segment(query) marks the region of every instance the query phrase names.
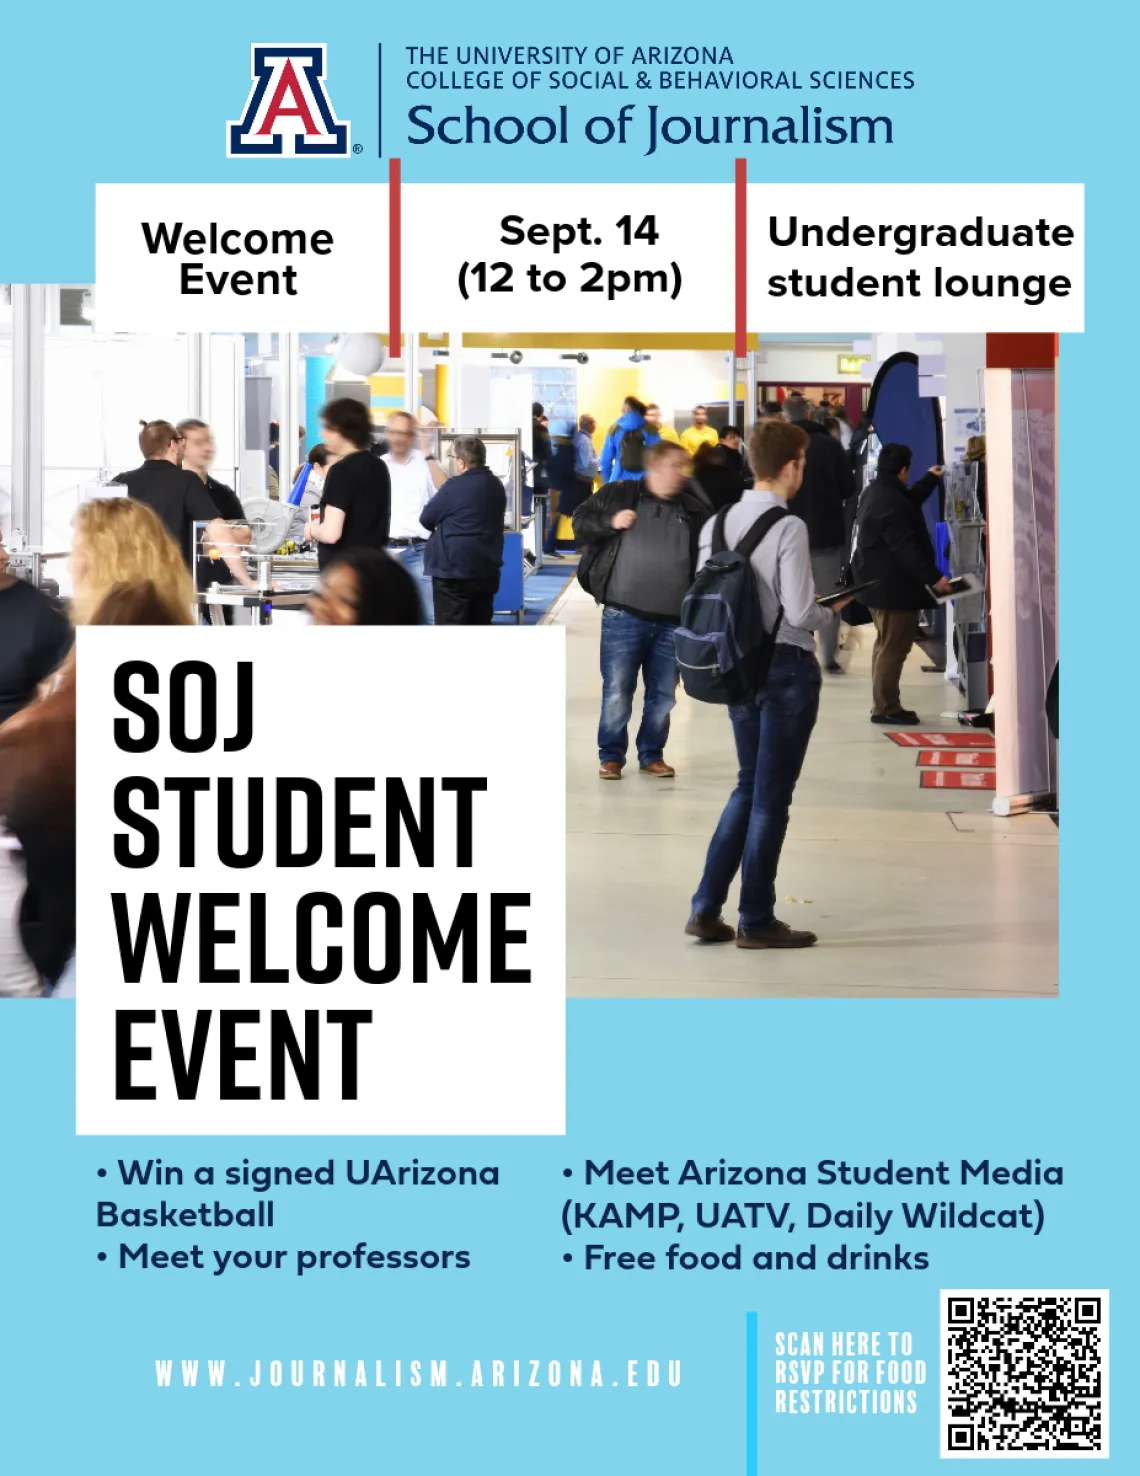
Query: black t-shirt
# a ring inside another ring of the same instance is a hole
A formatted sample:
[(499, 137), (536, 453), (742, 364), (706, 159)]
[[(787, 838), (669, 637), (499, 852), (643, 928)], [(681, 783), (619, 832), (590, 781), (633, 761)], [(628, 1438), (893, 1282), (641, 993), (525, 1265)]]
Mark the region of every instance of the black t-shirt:
[(334, 465), (326, 474), (320, 506), (321, 522), (328, 507), (340, 509), (345, 514), (342, 535), (335, 544), (318, 543), (318, 562), (322, 569), (334, 560), (340, 551), (354, 546), (386, 547), (389, 536), (391, 513), (391, 487), (388, 466), (367, 450), (361, 450), (350, 454)]
[(116, 476), (115, 482), (128, 488), (128, 496), (149, 506), (160, 518), (175, 540), (188, 567), (192, 567), (190, 548), (194, 522), (209, 522), (219, 515), (213, 498), (198, 476), (166, 460), (148, 459), (139, 468)]
[(215, 505), (219, 517), (228, 521), (246, 521), (246, 515), (239, 497), (231, 488), (207, 474), (204, 485)]
[(0, 724), (24, 706), (33, 698), (37, 686), (58, 667), (72, 644), (72, 631), (68, 621), (40, 591), (22, 579), (18, 579), (10, 587), (0, 589)]

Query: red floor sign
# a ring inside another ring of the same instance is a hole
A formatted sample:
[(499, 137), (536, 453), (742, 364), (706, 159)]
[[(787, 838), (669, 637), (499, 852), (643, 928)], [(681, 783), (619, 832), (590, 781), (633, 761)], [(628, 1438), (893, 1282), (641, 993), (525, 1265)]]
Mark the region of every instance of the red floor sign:
[(953, 748), (955, 749), (924, 749), (919, 752), (916, 760), (918, 767), (931, 768), (937, 767), (987, 770), (996, 768), (996, 753), (991, 750)]
[(996, 789), (996, 775), (993, 771), (981, 770), (937, 768), (939, 769), (924, 769), (920, 776), (920, 784), (921, 788), (992, 790)]
[(991, 749), (994, 745), (993, 735), (985, 730), (958, 730), (949, 732), (890, 732), (886, 735), (899, 746), (929, 749), (936, 748), (959, 749)]

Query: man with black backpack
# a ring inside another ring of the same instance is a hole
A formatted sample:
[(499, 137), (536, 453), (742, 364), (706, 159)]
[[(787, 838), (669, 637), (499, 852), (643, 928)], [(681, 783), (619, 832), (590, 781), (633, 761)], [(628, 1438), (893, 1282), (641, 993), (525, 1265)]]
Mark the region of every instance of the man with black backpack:
[(610, 429), (604, 442), (600, 462), (601, 475), (604, 483), (640, 480), (645, 469), (645, 454), (649, 447), (662, 441), (660, 431), (645, 420), (647, 406), (636, 397), (628, 396), (623, 402), (621, 415)]
[(639, 672), (644, 680), (643, 716), (636, 739), (640, 773), (656, 778), (672, 778), (676, 772), (663, 758), (678, 681), (673, 634), (696, 566), (701, 527), (711, 508), (689, 477), (688, 455), (675, 443), (660, 441), (646, 449), (644, 476), (612, 482), (581, 503), (573, 515), (574, 537), (583, 550), (577, 574), (582, 587), (604, 606), (601, 637), (602, 705), (598, 736), (600, 778), (620, 781), (626, 758), (628, 729)]
[[(756, 485), (707, 524), (701, 533), (698, 582), (685, 602), (685, 623), (676, 640), (688, 691), (703, 700), (728, 702), (739, 762), (739, 779), (714, 832), (685, 933), (708, 942), (734, 942), (741, 948), (803, 948), (818, 941), (812, 932), (794, 930), (775, 918), (775, 880), (794, 791), (817, 717), (822, 679), (814, 648), (814, 634), (831, 624), (840, 605), (826, 608), (817, 604), (806, 524), (788, 513), (787, 504), (800, 488), (809, 437), (800, 427), (779, 420), (758, 423), (748, 445)], [(741, 874), (738, 930), (722, 920), (721, 913), (738, 870)], [(740, 587), (740, 559), (733, 552), (747, 556), (759, 598), (759, 610), (748, 611), (749, 586)], [(716, 625), (717, 606), (734, 602), (736, 618), (722, 618), (722, 633), (700, 627)], [(719, 656), (715, 664), (699, 655), (702, 641)], [(692, 686), (686, 662), (693, 663)]]

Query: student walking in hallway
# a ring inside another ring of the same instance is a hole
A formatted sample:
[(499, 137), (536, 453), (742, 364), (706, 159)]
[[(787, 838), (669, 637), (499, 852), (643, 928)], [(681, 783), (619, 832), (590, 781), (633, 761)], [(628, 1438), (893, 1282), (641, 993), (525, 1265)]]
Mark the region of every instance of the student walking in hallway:
[[(750, 565), (758, 586), (765, 630), (774, 633), (775, 648), (765, 681), (751, 699), (729, 708), (739, 764), (738, 782), (725, 807), (709, 847), (685, 933), (707, 942), (735, 942), (740, 949), (805, 948), (817, 942), (814, 932), (793, 929), (775, 917), (775, 880), (789, 820), (791, 802), (818, 714), (822, 678), (814, 649), (814, 634), (831, 626), (837, 613), (817, 604), (806, 523), (787, 515), (774, 522), (752, 552)], [(723, 532), (728, 549), (736, 548), (757, 520), (774, 511), (783, 511), (800, 486), (810, 437), (798, 426), (779, 421), (760, 422), (751, 436), (748, 455), (757, 481), (728, 512)], [(737, 871), (741, 874), (738, 930), (722, 920), (721, 913)], [(712, 521), (702, 530), (699, 568), (712, 552)]]
[(696, 564), (699, 536), (710, 505), (689, 478), (689, 457), (678, 445), (660, 440), (647, 448), (642, 478), (612, 482), (580, 505), (573, 517), (576, 540), (585, 547), (577, 574), (582, 585), (604, 608), (601, 638), (602, 706), (598, 732), (599, 774), (603, 780), (621, 780), (627, 752), (629, 724), (639, 673), (644, 683), (643, 715), (636, 739), (640, 772), (653, 778), (673, 778), (675, 770), (663, 760), (678, 678), (673, 635)]

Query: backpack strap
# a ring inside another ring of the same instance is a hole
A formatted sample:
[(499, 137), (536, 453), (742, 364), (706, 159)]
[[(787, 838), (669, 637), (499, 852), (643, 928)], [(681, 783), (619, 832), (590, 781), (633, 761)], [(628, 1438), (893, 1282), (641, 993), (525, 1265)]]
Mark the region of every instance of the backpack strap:
[(786, 507), (779, 507), (768, 510), (755, 521), (737, 545), (735, 551), (741, 554), (745, 559), (749, 559), (773, 526), (789, 515)]
[(729, 507), (727, 504), (715, 515), (711, 538), (711, 546), (710, 553), (712, 557), (727, 551), (727, 544), (724, 531)]
[[(787, 507), (777, 507), (769, 510), (756, 520), (735, 549), (749, 562), (755, 550), (773, 527), (789, 515)], [(784, 608), (780, 600), (772, 629), (768, 636), (774, 643), (781, 626), (784, 615)]]

